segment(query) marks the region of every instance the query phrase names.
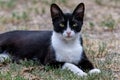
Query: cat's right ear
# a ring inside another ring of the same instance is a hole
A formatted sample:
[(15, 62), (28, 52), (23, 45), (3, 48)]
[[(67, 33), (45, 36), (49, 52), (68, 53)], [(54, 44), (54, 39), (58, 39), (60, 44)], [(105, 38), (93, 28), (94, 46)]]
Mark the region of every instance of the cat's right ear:
[(83, 20), (81, 21), (83, 21), (84, 15), (85, 7), (84, 3), (80, 3), (75, 9), (73, 13), (73, 17), (79, 21)]
[(51, 4), (51, 6), (50, 10), (52, 19), (59, 18), (63, 16), (63, 13), (61, 9), (55, 4)]

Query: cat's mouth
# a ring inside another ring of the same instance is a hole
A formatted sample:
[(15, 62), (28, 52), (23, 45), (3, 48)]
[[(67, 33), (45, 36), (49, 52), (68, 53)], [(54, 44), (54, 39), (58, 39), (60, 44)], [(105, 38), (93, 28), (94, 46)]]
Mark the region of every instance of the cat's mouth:
[(72, 32), (64, 32), (63, 35), (64, 39), (67, 40), (72, 40), (74, 37), (74, 33)]
[(67, 34), (66, 38), (72, 38), (72, 36), (68, 35)]
[(68, 35), (63, 38), (66, 40), (72, 40), (73, 38), (73, 36), (69, 35)]

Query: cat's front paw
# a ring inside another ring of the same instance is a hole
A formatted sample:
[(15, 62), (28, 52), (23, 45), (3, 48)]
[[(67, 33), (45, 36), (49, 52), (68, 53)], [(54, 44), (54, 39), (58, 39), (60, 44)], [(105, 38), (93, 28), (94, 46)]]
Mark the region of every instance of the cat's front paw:
[(80, 73), (82, 72), (76, 74), (81, 77), (87, 76), (87, 73), (84, 72)]
[(89, 74), (91, 74), (98, 73), (96, 74), (101, 73), (101, 70), (100, 69), (93, 69), (89, 71)]
[(10, 58), (8, 54), (0, 54), (0, 63), (7, 62), (5, 61), (10, 61)]
[(3, 63), (5, 60), (5, 58), (0, 56), (0, 63)]

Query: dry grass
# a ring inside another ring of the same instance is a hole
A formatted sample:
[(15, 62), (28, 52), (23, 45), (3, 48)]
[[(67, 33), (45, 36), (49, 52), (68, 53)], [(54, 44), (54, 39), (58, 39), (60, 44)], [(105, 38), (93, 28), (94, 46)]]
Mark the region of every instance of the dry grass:
[[(120, 5), (119, 6), (120, 2), (119, 0), (68, 0), (39, 0), (0, 0), (0, 33), (13, 30), (41, 30), (52, 29), (52, 24), (50, 16), (49, 8), (50, 4), (54, 2), (58, 4), (62, 7), (63, 11), (66, 12), (72, 11), (79, 2), (84, 2), (86, 6), (85, 19), (84, 25), (82, 31), (84, 39), (84, 46), (87, 54), (91, 61), (93, 61), (94, 65), (102, 70), (102, 73), (99, 75), (95, 75), (89, 76), (83, 79), (87, 80), (119, 80), (120, 78), (120, 31), (119, 33), (120, 25), (120, 9), (119, 11)], [(56, 70), (53, 69), (48, 66), (44, 68), (35, 64), (34, 63), (30, 61), (30, 62), (23, 61), (21, 65), (16, 64), (12, 63), (5, 65), (0, 65), (1, 72), (0, 73), (0, 80), (24, 80), (28, 79), (35, 80), (54, 80), (52, 79), (58, 80), (58, 79), (62, 80), (66, 80), (70, 79), (75, 80), (82, 79), (82, 78), (76, 76), (71, 73), (72, 72), (66, 71), (60, 71), (60, 69)]]

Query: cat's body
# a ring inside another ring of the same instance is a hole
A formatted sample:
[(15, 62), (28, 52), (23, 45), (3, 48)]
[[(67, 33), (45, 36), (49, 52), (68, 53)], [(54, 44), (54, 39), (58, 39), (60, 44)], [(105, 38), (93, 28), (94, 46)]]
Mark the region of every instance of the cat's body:
[(61, 11), (61, 10), (56, 4), (52, 4), (51, 7), (51, 15), (53, 23), (54, 29), (53, 31), (14, 31), (1, 34), (0, 35), (0, 46), (1, 50), (0, 59), (1, 62), (4, 61), (3, 58), (4, 56), (4, 59), (7, 58), (11, 57), (13, 61), (18, 61), (21, 59), (26, 59), (24, 58), (31, 59), (36, 59), (41, 63), (45, 65), (48, 64), (56, 67), (61, 65), (62, 69), (68, 69), (74, 73), (80, 75), (80, 76), (84, 76), (88, 74), (83, 71), (88, 70), (90, 74), (91, 73), (98, 73), (101, 71), (98, 69), (94, 69), (93, 65), (92, 64), (88, 59), (85, 54), (83, 46), (83, 43), (80, 31), (82, 27), (84, 14), (84, 4), (82, 3), (78, 5), (72, 14), (69, 13), (65, 14)]
[(41, 63), (44, 63), (44, 56), (48, 53), (47, 51), (49, 50), (47, 50), (49, 47), (51, 43), (50, 44), (51, 39), (52, 31), (10, 31), (12, 32), (8, 32), (4, 34), (4, 33), (0, 35), (0, 42), (1, 52), (5, 51), (10, 53), (13, 55), (10, 57), (14, 59), (12, 60), (17, 60), (26, 58), (29, 59), (35, 58), (36, 56), (40, 59)]

